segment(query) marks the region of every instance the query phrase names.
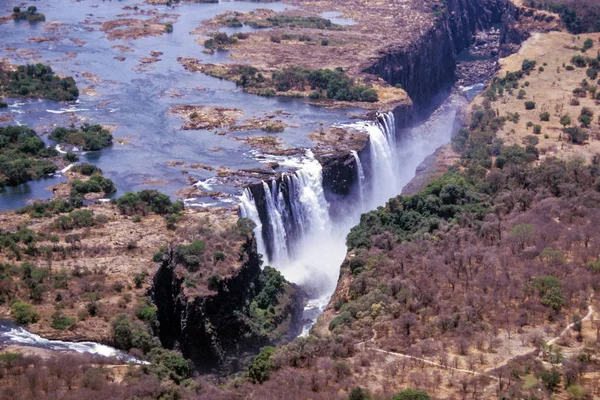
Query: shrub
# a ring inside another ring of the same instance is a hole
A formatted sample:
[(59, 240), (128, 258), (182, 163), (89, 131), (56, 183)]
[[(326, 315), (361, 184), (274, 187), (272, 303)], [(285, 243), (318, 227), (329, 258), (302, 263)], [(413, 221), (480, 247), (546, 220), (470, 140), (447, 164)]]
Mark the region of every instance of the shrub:
[(343, 311), (343, 312), (332, 320), (329, 325), (329, 330), (332, 331), (339, 326), (348, 325), (352, 323), (353, 319), (352, 315), (347, 311)]
[(539, 117), (541, 121), (546, 121), (546, 122), (550, 120), (550, 113), (546, 111), (545, 111), (541, 113), (540, 113)]
[(542, 129), (541, 125), (535, 124), (537, 125), (534, 125), (533, 129), (533, 133), (538, 135), (542, 133)]
[(262, 384), (269, 379), (271, 373), (274, 368), (274, 366), (271, 360), (271, 357), (275, 350), (275, 347), (265, 347), (254, 359), (250, 365), (247, 373), (250, 380), (254, 383)]
[(199, 268), (201, 261), (201, 257), (204, 253), (206, 245), (204, 241), (197, 240), (192, 243), (188, 245), (180, 245), (176, 247), (175, 252), (176, 261), (184, 265), (187, 269), (191, 271), (195, 271)]
[(11, 314), (13, 318), (17, 324), (24, 325), (37, 322), (39, 318), (38, 314), (33, 306), (25, 302), (17, 301), (11, 307)]
[(215, 273), (213, 273), (208, 279), (208, 287), (210, 290), (217, 291), (221, 288), (223, 280), (223, 279), (219, 274)]
[(589, 138), (589, 134), (585, 131), (579, 127), (571, 127), (569, 128), (563, 128), (563, 130), (568, 136), (570, 141), (576, 144), (582, 144)]
[(586, 59), (582, 56), (580, 55), (576, 55), (572, 57), (571, 62), (573, 64), (577, 67), (582, 68), (586, 67), (587, 65)]
[(52, 328), (59, 330), (63, 330), (70, 329), (74, 326), (76, 322), (76, 318), (64, 316), (61, 311), (57, 311), (52, 314), (52, 319), (51, 324)]
[(522, 89), (521, 88), (518, 92), (517, 99), (524, 99), (526, 95), (526, 91)]
[(229, 45), (237, 43), (237, 38), (233, 37), (234, 36), (229, 36), (225, 33), (221, 32), (218, 32), (213, 35), (211, 39), (209, 39), (204, 42), (204, 46), (208, 49), (222, 49)]
[(568, 71), (572, 71), (576, 68), (575, 67), (571, 65), (568, 65), (564, 68)]
[(584, 51), (586, 51), (592, 48), (594, 43), (593, 39), (589, 38), (588, 38), (584, 41), (582, 49)]
[(190, 377), (191, 372), (188, 363), (185, 359), (175, 352), (156, 347), (150, 351), (149, 356), (155, 371), (159, 376), (166, 375), (177, 384)]
[(79, 158), (76, 153), (71, 152), (67, 152), (63, 157), (64, 160), (71, 163), (79, 160)]
[(167, 24), (165, 24), (165, 28), (164, 28), (166, 33), (172, 33), (173, 31), (173, 25), (169, 23)]
[(560, 120), (561, 125), (563, 125), (565, 127), (571, 124), (571, 117), (568, 115), (563, 115)]
[(531, 110), (535, 109), (536, 103), (532, 101), (527, 101), (523, 104), (525, 104), (525, 109), (527, 110)]
[(76, 165), (72, 168), (72, 171), (77, 172), (83, 175), (90, 176), (96, 174), (102, 174), (102, 170), (94, 165), (87, 163), (84, 163)]
[(121, 212), (126, 215), (146, 215), (151, 211), (161, 215), (177, 213), (183, 210), (183, 203), (180, 201), (173, 203), (167, 195), (161, 193), (156, 190), (145, 190), (135, 193), (128, 192), (116, 200), (117, 205)]
[(71, 195), (81, 195), (89, 193), (96, 193), (103, 192), (106, 196), (116, 192), (116, 188), (114, 184), (111, 180), (100, 175), (93, 175), (89, 180), (83, 181), (75, 179), (72, 184)]
[(392, 397), (392, 400), (430, 400), (430, 398), (426, 392), (418, 390), (412, 389), (405, 389)]
[(536, 61), (534, 60), (525, 59), (522, 63), (522, 71), (524, 72), (528, 72), (534, 69), (536, 65)]
[(218, 252), (213, 253), (213, 261), (217, 262), (224, 261), (226, 256), (225, 257), (225, 253), (221, 251), (216, 251)]
[(561, 381), (561, 376), (559, 372), (554, 368), (550, 371), (546, 371), (542, 372), (541, 377), (542, 382), (548, 391), (553, 392), (557, 388)]
[(69, 129), (63, 127), (57, 128), (49, 135), (49, 138), (59, 143), (66, 143), (81, 147), (83, 150), (90, 151), (96, 151), (111, 145), (113, 138), (109, 131), (98, 125), (90, 125), (85, 123), (78, 129), (73, 128)]
[(351, 391), (349, 396), (349, 400), (369, 400), (370, 398), (366, 391), (359, 387), (356, 387)]

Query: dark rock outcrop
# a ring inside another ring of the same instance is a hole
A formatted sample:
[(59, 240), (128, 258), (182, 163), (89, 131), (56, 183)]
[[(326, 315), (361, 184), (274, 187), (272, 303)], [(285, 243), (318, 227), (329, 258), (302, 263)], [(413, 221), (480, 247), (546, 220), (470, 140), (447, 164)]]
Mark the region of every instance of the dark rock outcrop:
[(506, 0), (447, 0), (446, 4), (447, 10), (438, 16), (432, 28), (423, 34), (418, 41), (414, 42), (407, 46), (387, 49), (379, 60), (365, 71), (380, 76), (392, 85), (401, 84), (408, 93), (418, 111), (428, 108), (435, 96), (451, 85), (455, 78), (456, 60), (457, 54), (472, 44), (476, 31), (488, 29), (495, 24), (514, 21), (516, 17), (514, 6)]
[(275, 319), (277, 325), (270, 334), (257, 333), (248, 314), (249, 305), (260, 291), (261, 260), (256, 248), (255, 238), (251, 235), (240, 250), (240, 266), (234, 275), (224, 278), (218, 290), (205, 295), (188, 295), (185, 290), (185, 274), (177, 264), (173, 250), (169, 251), (154, 277), (151, 295), (158, 309), (157, 313), (159, 325), (158, 335), (164, 347), (181, 351), (184, 357), (191, 360), (198, 371), (214, 373), (231, 373), (243, 367), (259, 352), (261, 347), (288, 342), (300, 334), (303, 305), (303, 299), (299, 290), (295, 285), (287, 283), (285, 291), (281, 296)]

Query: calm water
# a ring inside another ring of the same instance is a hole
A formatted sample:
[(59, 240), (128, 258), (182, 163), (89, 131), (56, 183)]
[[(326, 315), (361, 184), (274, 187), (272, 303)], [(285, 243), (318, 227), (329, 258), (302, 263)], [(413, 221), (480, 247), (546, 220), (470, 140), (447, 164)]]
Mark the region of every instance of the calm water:
[[(221, 106), (242, 109), (245, 114), (241, 120), (282, 109), (292, 115), (276, 117), (293, 126), (276, 135), (289, 147), (307, 147), (311, 145), (306, 135), (319, 128), (321, 123), (326, 125), (347, 122), (356, 109), (332, 111), (308, 105), (299, 99), (266, 98), (243, 93), (233, 83), (186, 71), (177, 61), (177, 57), (192, 57), (207, 62), (229, 62), (228, 52), (217, 52), (213, 55), (202, 54), (203, 47), (194, 40), (200, 36), (190, 33), (203, 21), (229, 10), (248, 11), (258, 8), (268, 8), (278, 11), (291, 7), (281, 3), (224, 2), (217, 4), (184, 4), (171, 8), (147, 5), (138, 1), (58, 0), (38, 0), (35, 5), (46, 17), (46, 22), (33, 25), (23, 22), (9, 22), (0, 26), (0, 56), (16, 64), (42, 62), (50, 65), (57, 73), (74, 76), (81, 91), (93, 85), (94, 95), (81, 94), (79, 101), (69, 104), (43, 100), (7, 99), (10, 106), (7, 112), (12, 114), (14, 124), (23, 124), (34, 128), (41, 134), (48, 133), (53, 125), (64, 125), (82, 119), (97, 123), (116, 126), (115, 138), (125, 140), (125, 144), (115, 143), (111, 148), (82, 156), (82, 160), (96, 163), (117, 186), (119, 193), (154, 188), (173, 195), (176, 191), (189, 185), (188, 179), (205, 180), (215, 176), (215, 172), (189, 169), (189, 174), (182, 174), (183, 167), (168, 167), (168, 161), (180, 161), (233, 169), (254, 168), (262, 166), (249, 146), (234, 138), (250, 135), (266, 135), (261, 131), (237, 132), (221, 136), (209, 131), (179, 131), (182, 119), (166, 114), (171, 106), (180, 104)], [(137, 5), (143, 11), (157, 10), (163, 13), (178, 14), (173, 33), (127, 41), (110, 39), (100, 29), (100, 23), (119, 18), (119, 14), (131, 14), (134, 10), (123, 10), (128, 5)], [(42, 189), (53, 182), (41, 181), (0, 194), (0, 208), (14, 208), (33, 198), (46, 198), (51, 195)], [(140, 67), (140, 57), (150, 57), (150, 51), (162, 52), (161, 61)], [(212, 179), (213, 190), (237, 194), (239, 189)], [(22, 2), (9, 0), (0, 5), (0, 15), (7, 15)], [(114, 45), (128, 46), (133, 51), (123, 53)], [(41, 37), (52, 39), (38, 44), (29, 39)], [(127, 57), (124, 61), (116, 60), (119, 56)], [(244, 26), (243, 31), (252, 29)]]

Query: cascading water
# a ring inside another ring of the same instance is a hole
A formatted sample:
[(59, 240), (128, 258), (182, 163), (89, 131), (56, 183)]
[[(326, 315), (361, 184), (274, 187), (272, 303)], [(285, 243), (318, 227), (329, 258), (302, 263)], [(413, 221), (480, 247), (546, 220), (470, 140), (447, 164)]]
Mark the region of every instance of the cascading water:
[(71, 351), (107, 357), (114, 357), (126, 362), (141, 364), (147, 364), (147, 362), (139, 360), (134, 357), (114, 348), (94, 342), (69, 342), (57, 340), (52, 340), (43, 338), (38, 335), (30, 333), (21, 327), (15, 325), (8, 321), (4, 321), (0, 320), (0, 345), (11, 344), (17, 344), (23, 346), (36, 347), (49, 350), (66, 351)]
[(339, 268), (346, 252), (345, 237), (351, 226), (356, 224), (361, 213), (383, 202), (398, 191), (393, 182), (397, 162), (394, 118), (391, 113), (377, 115), (379, 120), (360, 123), (355, 128), (362, 129), (370, 135), (370, 173), (369, 180), (358, 153), (352, 152), (356, 165), (358, 187), (361, 199), (350, 212), (348, 218), (333, 225), (329, 212), (329, 205), (325, 198), (322, 175), (322, 167), (309, 149), (299, 164), (298, 170), (293, 173), (283, 174), (280, 179), (261, 183), (261, 190), (247, 188), (241, 197), (240, 216), (255, 220), (257, 226), (255, 230), (259, 250), (263, 253), (266, 263), (278, 269), (289, 281), (302, 285), (311, 297), (304, 316), (313, 322), (326, 305), (337, 283)]
[[(412, 129), (406, 136), (397, 141), (394, 117), (392, 113), (379, 113), (376, 121), (365, 121), (352, 124), (352, 128), (364, 131), (369, 134), (369, 168), (363, 169), (364, 163), (359, 154), (352, 152), (357, 170), (357, 179), (361, 202), (356, 202), (345, 218), (332, 224), (322, 186), (322, 168), (310, 151), (298, 171), (285, 175), (277, 182), (263, 183), (265, 199), (263, 204), (247, 189), (242, 197), (241, 216), (253, 219), (257, 224), (256, 232), (260, 251), (262, 246), (266, 258), (270, 264), (282, 272), (287, 279), (302, 286), (311, 295), (303, 316), (311, 322), (304, 326), (303, 334), (307, 334), (312, 324), (324, 309), (337, 284), (339, 269), (346, 254), (345, 238), (352, 226), (357, 224), (362, 213), (384, 204), (390, 198), (400, 194), (403, 187), (414, 177), (416, 169), (425, 157), (450, 140), (456, 111), (464, 102), (464, 94), (454, 93), (425, 123)], [(284, 231), (274, 238), (274, 231), (280, 231), (282, 225)], [(262, 206), (265, 212), (260, 212)]]
[(241, 197), (241, 217), (253, 219), (257, 225), (255, 231), (258, 238), (258, 249), (264, 251), (265, 261), (269, 264), (281, 270), (297, 260), (304, 243), (308, 237), (321, 235), (331, 230), (331, 221), (329, 217), (329, 206), (325, 198), (322, 183), (322, 167), (309, 149), (302, 161), (300, 169), (293, 173), (283, 174), (280, 179), (262, 183), (264, 202), (260, 205), (264, 210), (262, 219), (257, 202), (250, 189), (246, 189)]
[(365, 200), (365, 175), (361, 160), (360, 159), (357, 152), (354, 149), (350, 152), (354, 159), (356, 165), (357, 173), (357, 180), (361, 204), (364, 208)]
[(265, 246), (262, 233), (262, 224), (256, 205), (254, 197), (251, 192), (249, 188), (246, 188), (240, 198), (240, 212), (242, 217), (250, 219), (256, 224), (255, 232), (257, 232), (256, 236), (257, 244), (257, 249), (260, 254), (265, 254)]

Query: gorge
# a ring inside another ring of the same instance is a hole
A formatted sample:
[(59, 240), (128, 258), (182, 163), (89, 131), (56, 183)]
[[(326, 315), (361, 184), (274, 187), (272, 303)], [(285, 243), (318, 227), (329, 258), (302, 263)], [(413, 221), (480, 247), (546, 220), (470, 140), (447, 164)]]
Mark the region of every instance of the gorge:
[[(222, 399), (402, 400), (407, 398), (535, 398), (539, 395), (586, 399), (597, 393), (599, 325), (594, 318), (600, 276), (595, 229), (599, 189), (598, 73), (597, 37), (563, 33), (565, 17), (518, 0), (435, 0), (238, 2), (38, 0), (33, 10), (9, 0), (0, 28), (7, 28), (0, 55), (0, 200), (0, 254), (0, 386), (12, 400), (54, 395), (61, 398)], [(79, 86), (79, 99), (61, 102), (36, 81), (62, 81), (72, 95)]]

